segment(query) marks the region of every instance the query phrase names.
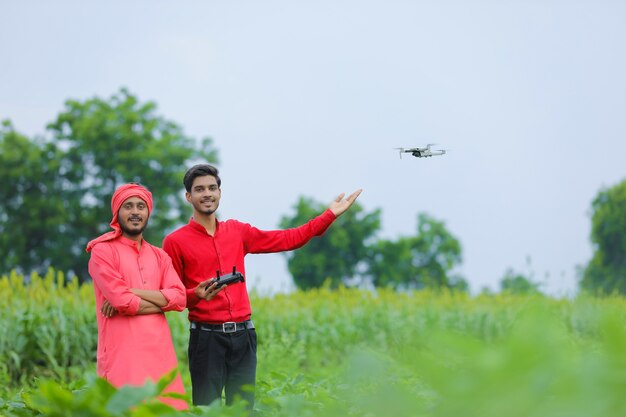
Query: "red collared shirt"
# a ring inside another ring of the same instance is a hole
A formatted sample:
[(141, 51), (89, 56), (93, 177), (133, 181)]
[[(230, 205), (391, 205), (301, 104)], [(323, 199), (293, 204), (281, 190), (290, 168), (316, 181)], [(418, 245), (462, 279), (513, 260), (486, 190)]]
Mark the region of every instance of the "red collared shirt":
[(315, 236), (321, 236), (337, 217), (328, 208), (325, 212), (299, 227), (283, 230), (264, 231), (236, 220), (218, 221), (214, 236), (209, 235), (203, 226), (191, 219), (189, 223), (166, 236), (163, 243), (163, 248), (172, 258), (173, 265), (186, 288), (189, 320), (193, 321), (218, 324), (231, 321), (238, 322), (248, 320), (252, 314), (245, 281), (239, 282), (228, 286), (209, 301), (198, 299), (193, 290), (200, 282), (215, 277), (218, 270), (222, 275), (231, 273), (234, 267), (245, 276), (244, 256), (250, 253), (271, 253), (292, 250), (302, 246)]

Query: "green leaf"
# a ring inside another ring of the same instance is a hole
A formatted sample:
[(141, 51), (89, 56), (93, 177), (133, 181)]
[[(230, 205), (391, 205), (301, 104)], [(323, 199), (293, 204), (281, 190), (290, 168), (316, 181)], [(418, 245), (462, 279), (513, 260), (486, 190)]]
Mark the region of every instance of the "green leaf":
[(155, 398), (159, 392), (157, 385), (149, 381), (148, 380), (144, 386), (129, 386), (127, 385), (120, 388), (117, 391), (106, 404), (106, 410), (112, 414), (116, 415), (128, 411), (131, 407), (136, 406), (142, 403), (146, 400)]

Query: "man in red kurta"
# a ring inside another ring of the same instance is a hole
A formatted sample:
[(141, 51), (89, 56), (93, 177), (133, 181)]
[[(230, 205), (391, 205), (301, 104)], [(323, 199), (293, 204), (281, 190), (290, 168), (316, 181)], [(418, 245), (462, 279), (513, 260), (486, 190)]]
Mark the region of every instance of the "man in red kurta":
[[(116, 189), (111, 202), (113, 218), (110, 224), (113, 230), (89, 242), (86, 250), (91, 253), (89, 264), (89, 272), (93, 280), (96, 302), (98, 331), (97, 374), (118, 388), (124, 385), (142, 385), (148, 380), (156, 381), (178, 366), (170, 331), (164, 312), (172, 310), (182, 311), (186, 304), (185, 289), (172, 265), (171, 259), (165, 252), (143, 240), (142, 235), (152, 209), (152, 194), (144, 187), (137, 184), (126, 184)], [(184, 388), (179, 374), (165, 391), (184, 394)], [(162, 401), (178, 409), (187, 409), (186, 401), (162, 397)]]
[(254, 392), (242, 387), (255, 385), (256, 371), (256, 332), (251, 319), (251, 309), (245, 282), (240, 282), (220, 287), (210, 279), (218, 274), (226, 275), (234, 270), (245, 275), (244, 257), (249, 253), (266, 253), (292, 250), (302, 246), (315, 236), (321, 236), (335, 219), (352, 205), (362, 190), (357, 191), (345, 199), (343, 193), (321, 214), (300, 227), (284, 230), (264, 231), (236, 220), (218, 221), (215, 214), (221, 197), (221, 182), (217, 168), (204, 164), (191, 167), (184, 176), (186, 199), (193, 205), (193, 217), (188, 224), (168, 235), (163, 242), (163, 249), (170, 255), (174, 266), (186, 288), (190, 323), (189, 364), (192, 383), (192, 398), (195, 405), (206, 405), (221, 397), (223, 389), (229, 405), (238, 394), (245, 399), (251, 409), (254, 401)]

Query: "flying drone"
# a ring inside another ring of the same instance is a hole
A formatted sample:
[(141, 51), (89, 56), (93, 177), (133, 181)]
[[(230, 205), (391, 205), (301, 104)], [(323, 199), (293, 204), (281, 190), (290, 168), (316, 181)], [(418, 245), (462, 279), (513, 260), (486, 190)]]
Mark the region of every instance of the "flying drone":
[(418, 158), (433, 157), (431, 156), (444, 155), (447, 151), (442, 149), (436, 150), (431, 150), (431, 146), (434, 146), (434, 144), (429, 144), (425, 147), (409, 148), (408, 149), (402, 148), (394, 148), (399, 150), (400, 158), (402, 158), (402, 153), (410, 153), (414, 156)]

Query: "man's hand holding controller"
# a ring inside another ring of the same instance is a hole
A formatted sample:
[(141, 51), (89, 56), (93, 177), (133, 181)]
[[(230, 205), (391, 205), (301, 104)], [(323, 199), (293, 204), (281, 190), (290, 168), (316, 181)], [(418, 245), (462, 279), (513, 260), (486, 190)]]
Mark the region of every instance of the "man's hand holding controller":
[(238, 282), (244, 282), (245, 278), (241, 273), (237, 272), (234, 266), (232, 273), (225, 275), (220, 275), (219, 271), (217, 271), (217, 277), (206, 280), (200, 283), (194, 290), (194, 292), (198, 298), (203, 299), (207, 301), (211, 299), (224, 288), (228, 285)]
[(215, 278), (211, 278), (200, 283), (198, 285), (194, 290), (195, 295), (200, 299), (203, 299), (207, 301), (211, 300), (215, 295), (221, 291), (225, 287), (219, 285)]

